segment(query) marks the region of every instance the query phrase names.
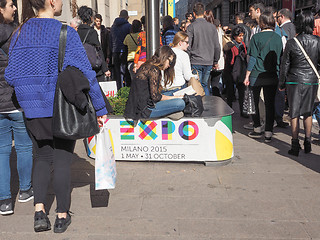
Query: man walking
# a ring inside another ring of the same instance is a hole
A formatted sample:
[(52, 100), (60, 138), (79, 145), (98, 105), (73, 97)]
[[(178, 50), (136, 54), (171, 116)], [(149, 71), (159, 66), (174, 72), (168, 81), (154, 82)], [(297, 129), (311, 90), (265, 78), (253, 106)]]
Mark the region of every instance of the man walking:
[(255, 3), (249, 6), (249, 15), (251, 19), (256, 21), (258, 25), (254, 28), (253, 27), (251, 37), (255, 34), (261, 31), (261, 29), (259, 25), (259, 18), (262, 12), (264, 12), (265, 8), (264, 4), (262, 3)]
[(110, 56), (110, 48), (109, 44), (110, 40), (110, 31), (103, 25), (102, 24), (102, 17), (100, 14), (96, 14), (94, 18), (94, 28), (97, 32), (100, 44), (101, 44), (102, 49), (106, 63), (109, 64)]
[(212, 68), (218, 68), (218, 63), (220, 56), (220, 47), (217, 30), (215, 25), (210, 23), (205, 20), (204, 15), (204, 5), (198, 2), (194, 5), (193, 9), (193, 13), (196, 19), (192, 24), (188, 26), (187, 31), (189, 38), (189, 44), (188, 51), (190, 55), (190, 59), (192, 68), (198, 71), (200, 81), (204, 89), (206, 95), (209, 95), (208, 82), (210, 72)]
[(130, 87), (130, 80), (129, 73), (127, 69), (127, 47), (123, 43), (125, 36), (130, 33), (131, 25), (128, 21), (129, 16), (127, 10), (121, 10), (119, 17), (115, 19), (113, 24), (111, 28), (111, 41), (112, 57), (112, 61), (114, 65), (114, 78), (116, 81), (118, 90), (125, 85)]
[[(286, 36), (287, 37), (282, 37), (283, 43), (283, 49), (285, 48), (286, 42), (294, 37), (295, 37), (296, 33), (295, 27), (291, 20), (292, 15), (290, 10), (286, 8), (285, 8), (278, 11), (277, 16), (277, 22), (279, 26), (282, 35)], [(277, 88), (277, 92), (275, 98), (275, 120), (277, 124), (277, 127), (284, 128), (288, 127), (289, 125), (288, 123), (283, 121), (283, 117), (285, 108), (285, 91), (280, 91)]]
[(294, 25), (291, 21), (292, 14), (290, 10), (286, 8), (284, 8), (280, 10), (277, 15), (277, 20), (280, 28), (284, 30), (286, 33), (288, 37), (287, 41), (288, 40), (292, 39), (296, 34), (295, 26)]

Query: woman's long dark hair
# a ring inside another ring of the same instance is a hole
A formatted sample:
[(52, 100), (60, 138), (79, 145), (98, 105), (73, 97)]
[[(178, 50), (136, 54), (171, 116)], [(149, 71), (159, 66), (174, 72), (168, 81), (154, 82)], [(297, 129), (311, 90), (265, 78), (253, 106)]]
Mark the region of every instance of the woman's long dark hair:
[(266, 11), (262, 13), (259, 18), (259, 25), (261, 29), (261, 30), (270, 29), (274, 30), (275, 26), (275, 20), (273, 16), (273, 13), (270, 11)]
[(44, 8), (45, 6), (45, 0), (22, 0), (22, 25), (28, 20), (36, 16), (36, 13), (34, 12), (34, 8), (37, 11)]
[(164, 82), (165, 86), (171, 85), (173, 81), (174, 77), (174, 67), (176, 60), (176, 56), (172, 49), (168, 46), (163, 46), (159, 48), (158, 48), (154, 54), (151, 58), (145, 62), (148, 63), (158, 67), (162, 70), (167, 59), (168, 60), (171, 56), (173, 57), (173, 61), (172, 62), (168, 68), (164, 70)]
[[(8, 0), (0, 0), (0, 8), (4, 8), (3, 9), (6, 7), (7, 1)], [(0, 23), (4, 23), (4, 18), (2, 14), (0, 12)]]
[(314, 17), (311, 11), (310, 10), (306, 10), (301, 12), (297, 15), (297, 16), (295, 20), (296, 31), (299, 35), (301, 33), (308, 34), (313, 34), (314, 26)]
[(214, 24), (214, 16), (212, 11), (210, 10), (206, 10), (204, 13), (204, 17), (207, 21), (208, 22)]
[[(15, 35), (16, 32), (18, 32), (18, 34), (13, 45), (12, 50), (18, 40), (22, 27), (28, 20), (37, 16), (38, 15), (34, 12), (34, 8), (37, 12), (38, 11), (45, 8), (45, 1), (47, 0), (22, 0), (22, 21), (20, 25), (15, 31), (12, 35), (12, 36)], [(13, 42), (9, 43), (12, 44), (12, 43)]]

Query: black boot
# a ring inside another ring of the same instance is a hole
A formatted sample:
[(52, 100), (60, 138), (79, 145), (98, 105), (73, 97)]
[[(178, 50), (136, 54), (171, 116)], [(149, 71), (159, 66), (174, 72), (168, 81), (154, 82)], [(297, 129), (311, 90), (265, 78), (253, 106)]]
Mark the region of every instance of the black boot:
[(304, 149), (305, 153), (310, 153), (311, 151), (311, 142), (310, 138), (305, 138), (304, 143)]
[(298, 139), (292, 139), (291, 142), (291, 148), (288, 152), (288, 154), (296, 156), (300, 155), (299, 154), (300, 146), (299, 141)]

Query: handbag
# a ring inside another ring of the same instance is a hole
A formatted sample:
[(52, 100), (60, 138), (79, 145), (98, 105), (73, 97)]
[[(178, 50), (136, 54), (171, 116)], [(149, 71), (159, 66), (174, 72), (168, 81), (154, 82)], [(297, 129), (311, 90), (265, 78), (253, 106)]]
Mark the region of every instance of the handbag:
[[(190, 84), (195, 91), (196, 91), (196, 95), (205, 96), (205, 92), (202, 85), (201, 84), (199, 80), (194, 77), (191, 77), (189, 81), (188, 82), (188, 86), (190, 86)], [(196, 71), (198, 70), (194, 69), (192, 69)], [(199, 77), (198, 71), (197, 74)]]
[[(84, 92), (88, 101), (87, 105), (82, 111), (69, 102), (63, 94), (59, 84), (59, 76), (58, 78), (55, 93), (53, 109), (52, 126), (53, 136), (59, 138), (73, 140), (84, 138), (92, 136), (96, 134), (100, 131), (95, 110), (93, 106), (88, 92)], [(64, 59), (66, 45), (67, 35), (67, 26), (62, 24), (59, 40), (59, 50), (58, 67), (59, 73), (61, 73)]]
[[(306, 59), (312, 68), (316, 75), (318, 79), (318, 84), (320, 80), (320, 76), (317, 70), (312, 61), (308, 55), (305, 51), (303, 47), (299, 41), (295, 36), (294, 39), (300, 48), (304, 55)], [(317, 99), (316, 97), (316, 102), (319, 102), (320, 100), (320, 89), (318, 86)]]
[(198, 117), (200, 117), (202, 113), (204, 110), (202, 99), (203, 98), (199, 95), (189, 95), (185, 94), (183, 98), (183, 99), (185, 102), (185, 108), (183, 111), (185, 116)]
[(254, 102), (253, 93), (249, 86), (246, 86), (245, 92), (244, 95), (243, 110), (243, 114), (253, 115), (256, 114), (256, 111)]
[(85, 42), (89, 34), (90, 30), (91, 29), (89, 29), (82, 43), (86, 51), (87, 55), (88, 58), (93, 70), (99, 70), (102, 66), (102, 59), (98, 51), (97, 52), (97, 47)]
[(110, 134), (111, 136), (110, 130), (105, 127), (102, 127), (100, 132), (95, 136), (96, 142), (95, 165), (95, 190), (110, 189), (115, 189), (116, 177), (117, 173), (116, 172), (116, 164), (112, 146), (110, 139)]
[(243, 45), (242, 44), (239, 48), (239, 54), (235, 56), (234, 61), (234, 62), (231, 74), (233, 78), (233, 82), (237, 84), (242, 83), (243, 83), (244, 80), (246, 75), (247, 63), (247, 59), (246, 61), (247, 56), (245, 52), (245, 49)]

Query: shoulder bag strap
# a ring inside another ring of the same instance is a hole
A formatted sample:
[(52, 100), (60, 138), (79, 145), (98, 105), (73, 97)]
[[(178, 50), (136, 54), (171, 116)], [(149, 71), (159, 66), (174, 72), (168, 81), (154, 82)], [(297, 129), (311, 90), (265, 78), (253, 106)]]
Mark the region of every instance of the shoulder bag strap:
[[(260, 56), (261, 53), (265, 47), (268, 45), (268, 43), (271, 41), (272, 38), (274, 36), (274, 34), (271, 35), (266, 43), (265, 44), (262, 49), (260, 51), (258, 56)], [(273, 32), (274, 33), (274, 32)]]
[(83, 44), (84, 44), (89, 34), (90, 30), (90, 28), (87, 32), (85, 37), (82, 43)]
[(135, 41), (131, 34), (132, 33), (129, 34), (132, 39), (134, 42), (137, 47), (138, 45), (136, 41)]
[(320, 77), (318, 72), (312, 61), (308, 55), (305, 51), (305, 50), (299, 41), (295, 36), (294, 39), (300, 48), (304, 55), (306, 59), (312, 68), (316, 75), (319, 80), (320, 80)]
[(4, 55), (5, 56), (7, 57), (8, 56), (2, 48), (0, 46), (0, 53), (1, 51)]
[(63, 24), (61, 28), (59, 39), (59, 47), (58, 64), (58, 69), (60, 73), (62, 70), (64, 59), (66, 46), (67, 36), (67, 25), (65, 25)]

